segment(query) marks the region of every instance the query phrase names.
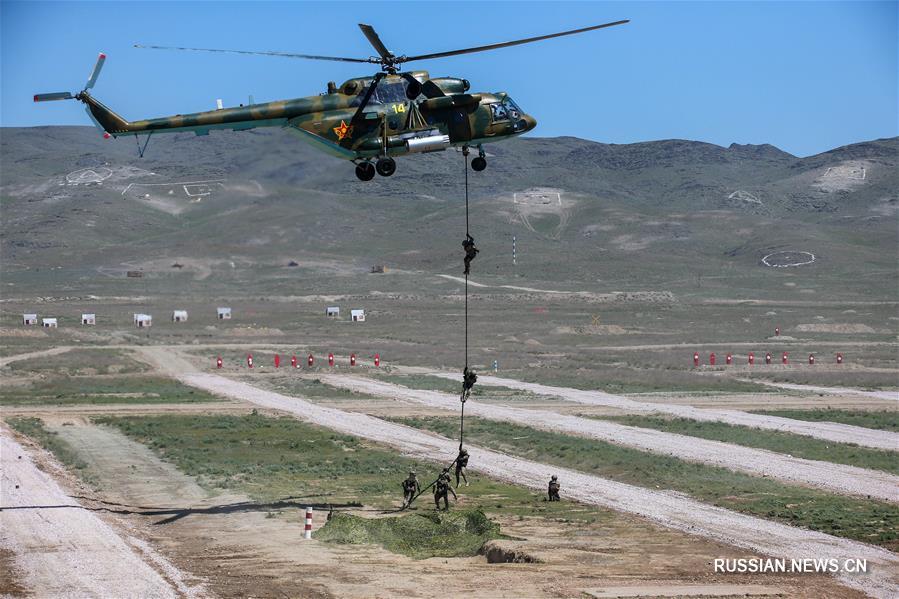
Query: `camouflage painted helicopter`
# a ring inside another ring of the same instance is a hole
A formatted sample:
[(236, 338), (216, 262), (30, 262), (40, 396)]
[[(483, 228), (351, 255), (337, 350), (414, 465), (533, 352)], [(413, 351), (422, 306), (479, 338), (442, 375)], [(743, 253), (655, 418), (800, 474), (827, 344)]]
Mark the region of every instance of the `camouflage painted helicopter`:
[(531, 130), (537, 125), (534, 117), (525, 114), (507, 93), (468, 93), (471, 84), (465, 79), (453, 77), (431, 78), (427, 71), (399, 71), (403, 63), (485, 51), (610, 27), (630, 22), (621, 20), (590, 27), (478, 47), (413, 56), (397, 55), (387, 49), (371, 25), (359, 24), (360, 29), (379, 55), (367, 58), (351, 58), (285, 53), (134, 45), (143, 48), (222, 52), (380, 65), (381, 71), (372, 76), (351, 78), (338, 87), (333, 81), (328, 83), (327, 92), (320, 95), (230, 108), (130, 122), (115, 113), (90, 94), (107, 56), (101, 52), (83, 91), (77, 93), (61, 92), (34, 95), (34, 102), (74, 99), (84, 103), (89, 116), (107, 137), (146, 134), (144, 145), (138, 147), (141, 157), (152, 133), (192, 131), (199, 136), (216, 129), (244, 130), (267, 126), (285, 127), (315, 147), (333, 156), (353, 161), (357, 178), (366, 182), (376, 175), (391, 176), (397, 168), (393, 156), (444, 150), (449, 147), (477, 147), (479, 155), (470, 162), (474, 171), (483, 171), (487, 166), (483, 144), (508, 139)]

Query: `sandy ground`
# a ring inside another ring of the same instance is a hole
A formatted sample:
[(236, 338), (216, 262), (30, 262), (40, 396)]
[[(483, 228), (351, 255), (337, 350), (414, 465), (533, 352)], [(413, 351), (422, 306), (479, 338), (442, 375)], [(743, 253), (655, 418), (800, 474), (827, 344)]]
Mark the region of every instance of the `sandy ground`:
[[(869, 571), (864, 574), (844, 572), (835, 575), (841, 582), (876, 597), (893, 597), (899, 594), (899, 556), (886, 550), (845, 539), (792, 527), (706, 505), (674, 492), (649, 490), (519, 458), (469, 445), (472, 468), (496, 479), (542, 491), (551, 474), (559, 475), (568, 497), (586, 503), (640, 516), (667, 527), (771, 556), (785, 557), (808, 556), (844, 560), (848, 557), (868, 559)], [(298, 398), (263, 390), (248, 384), (213, 374), (198, 373), (190, 364), (170, 351), (147, 347), (142, 350), (146, 357), (163, 370), (187, 384), (220, 395), (250, 402), (265, 408), (287, 412), (302, 420), (394, 447), (409, 457), (449, 464), (454, 458), (458, 449), (456, 441), (368, 416), (319, 406)]]
[[(891, 432), (829, 422), (811, 422), (732, 410), (710, 409), (701, 409), (690, 406), (639, 402), (620, 396), (602, 392), (550, 386), (481, 374), (478, 380), (479, 384), (500, 386), (523, 390), (538, 394), (556, 396), (568, 400), (586, 404), (614, 407), (629, 413), (646, 414), (668, 414), (679, 417), (703, 421), (715, 421), (763, 429), (782, 431), (842, 443), (851, 443), (876, 449), (895, 450), (899, 447), (899, 434)], [(430, 371), (430, 375), (456, 380), (459, 375), (438, 371)]]
[[(816, 487), (837, 493), (870, 497), (893, 502), (899, 501), (899, 477), (883, 472), (839, 464), (797, 458), (774, 452), (683, 435), (560, 414), (549, 411), (483, 404), (477, 401), (469, 401), (466, 405), (466, 414), (492, 420), (506, 421), (547, 430), (588, 437), (628, 447), (738, 471)], [(457, 412), (459, 408), (458, 396), (432, 391), (418, 390), (358, 376), (318, 375), (327, 384), (369, 394), (414, 402)]]
[(66, 493), (50, 476), (38, 468), (28, 450), (14, 440), (10, 431), (0, 426), (0, 441), (2, 448), (2, 541), (3, 548), (14, 555), (14, 567), (24, 576), (24, 585), (34, 595), (40, 597), (164, 597), (195, 596), (202, 593), (199, 588), (191, 588), (184, 583), (181, 573), (151, 548), (117, 531)]
[[(675, 531), (667, 530), (630, 516), (602, 511), (598, 522), (554, 522), (541, 517), (523, 518), (501, 517), (502, 531), (520, 540), (501, 541), (504, 547), (521, 551), (541, 560), (540, 564), (491, 564), (484, 557), (414, 560), (371, 545), (341, 546), (300, 539), (304, 506), (324, 498), (287, 497), (273, 504), (256, 503), (241, 495), (208, 490), (114, 428), (92, 425), (87, 419), (59, 417), (48, 424), (86, 460), (100, 490), (80, 500), (98, 509), (112, 510), (185, 571), (208, 578), (207, 587), (220, 596), (293, 597), (432, 597), (434, 588), (451, 589), (454, 596), (529, 597), (577, 596), (613, 586), (620, 593), (647, 595), (688, 582), (697, 593), (766, 596), (847, 597), (855, 594), (826, 576), (714, 575), (708, 565), (713, 557), (744, 557), (747, 552)], [(363, 516), (376, 517), (382, 513), (365, 507), (349, 510)], [(316, 509), (314, 527), (321, 527), (326, 513)], [(427, 504), (412, 511), (429, 511)]]

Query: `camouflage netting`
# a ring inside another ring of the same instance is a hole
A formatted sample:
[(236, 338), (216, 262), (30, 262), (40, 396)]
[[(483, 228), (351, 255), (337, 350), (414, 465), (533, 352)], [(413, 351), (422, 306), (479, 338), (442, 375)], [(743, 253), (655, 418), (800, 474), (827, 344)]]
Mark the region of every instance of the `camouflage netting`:
[(314, 533), (314, 538), (322, 541), (346, 544), (376, 543), (395, 553), (406, 555), (414, 558), (475, 556), (486, 541), (502, 537), (499, 525), (491, 520), (480, 510), (463, 510), (448, 512), (432, 512), (374, 519), (365, 518), (337, 512), (326, 525)]

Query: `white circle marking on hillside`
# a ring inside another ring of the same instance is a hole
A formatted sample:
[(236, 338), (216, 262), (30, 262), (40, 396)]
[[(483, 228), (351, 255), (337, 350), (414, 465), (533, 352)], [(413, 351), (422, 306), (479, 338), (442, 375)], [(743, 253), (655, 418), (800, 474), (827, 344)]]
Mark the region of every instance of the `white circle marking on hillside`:
[[(762, 258), (762, 263), (766, 266), (776, 268), (785, 268), (806, 265), (815, 262), (816, 258), (813, 253), (804, 251), (779, 251), (767, 255)], [(799, 261), (782, 264), (776, 264), (772, 263), (772, 259), (776, 260), (776, 257), (783, 255), (789, 256), (792, 255), (796, 256), (801, 255), (805, 256), (809, 259), (803, 261)]]

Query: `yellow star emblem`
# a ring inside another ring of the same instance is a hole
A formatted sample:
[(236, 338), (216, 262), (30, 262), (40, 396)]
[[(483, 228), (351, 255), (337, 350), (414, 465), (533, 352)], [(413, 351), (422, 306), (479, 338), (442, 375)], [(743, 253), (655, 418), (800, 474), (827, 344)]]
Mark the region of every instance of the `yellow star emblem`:
[(353, 127), (352, 125), (348, 126), (343, 119), (341, 121), (340, 126), (332, 128), (337, 136), (339, 141), (345, 138), (352, 138)]

